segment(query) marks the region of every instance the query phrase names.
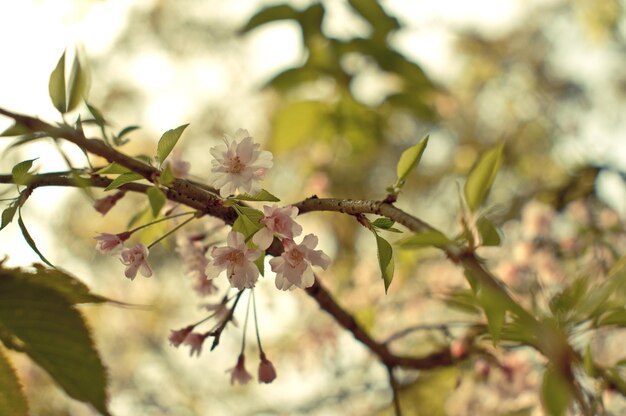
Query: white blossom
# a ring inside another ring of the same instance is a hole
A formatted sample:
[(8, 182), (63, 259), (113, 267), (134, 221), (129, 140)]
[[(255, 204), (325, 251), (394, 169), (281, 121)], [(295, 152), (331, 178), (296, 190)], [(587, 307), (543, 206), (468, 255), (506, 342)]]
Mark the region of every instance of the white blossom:
[(314, 282), (314, 277), (312, 265), (326, 269), (330, 263), (330, 258), (320, 250), (314, 250), (318, 242), (318, 237), (312, 234), (308, 234), (303, 240), (301, 244), (296, 244), (293, 240), (285, 239), (283, 243), (285, 250), (280, 257), (274, 258), (270, 261), (271, 268), (276, 274), (275, 284), (278, 289), (285, 290), (290, 289), (294, 286), (305, 288), (312, 286)]

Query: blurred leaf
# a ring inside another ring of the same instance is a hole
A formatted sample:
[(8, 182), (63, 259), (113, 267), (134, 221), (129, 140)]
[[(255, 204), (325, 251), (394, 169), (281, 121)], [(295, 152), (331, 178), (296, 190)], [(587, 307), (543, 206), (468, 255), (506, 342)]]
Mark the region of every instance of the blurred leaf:
[(164, 161), (173, 149), (174, 148), (183, 132), (189, 124), (184, 124), (174, 129), (166, 131), (159, 140), (157, 150), (157, 160), (161, 163), (165, 162)]
[(22, 219), (21, 212), (22, 211), (18, 210), (18, 225), (26, 242), (31, 248), (39, 257), (42, 261), (51, 267), (54, 268), (54, 267), (43, 255), (36, 246), (35, 242), (30, 235)]
[(592, 353), (591, 348), (591, 344), (588, 344), (585, 350), (583, 358), (583, 365), (586, 373), (591, 377), (595, 377), (596, 375), (595, 367), (593, 361)]
[(12, 168), (13, 183), (23, 185), (27, 185), (32, 177), (32, 175), (28, 173), (31, 168), (34, 161), (38, 159), (38, 158), (23, 161), (17, 164)]
[(281, 201), (278, 198), (264, 189), (263, 189), (256, 195), (252, 196), (248, 194), (241, 194), (233, 197), (230, 199), (245, 201), (260, 201), (277, 202)]
[(427, 134), (419, 143), (409, 148), (403, 152), (396, 166), (397, 177), (396, 186), (401, 187), (410, 173), (417, 167), (421, 159), (423, 153), (428, 143), (429, 137)]
[(290, 68), (278, 74), (273, 78), (267, 82), (263, 88), (271, 87), (279, 91), (284, 92), (320, 78), (321, 74), (320, 72), (307, 66)]
[(135, 125), (131, 125), (124, 128), (116, 135), (113, 136), (113, 140), (115, 145), (117, 146), (121, 146), (129, 142), (129, 139), (124, 139), (125, 136), (138, 129), (140, 129), (140, 126)]
[(477, 162), (470, 172), (464, 188), (464, 193), (469, 209), (473, 212), (481, 206), (487, 197), (502, 162), (502, 156), (504, 144), (501, 143), (485, 153)]
[(93, 173), (98, 174), (123, 174), (127, 173), (132, 172), (132, 171), (125, 167), (114, 162), (102, 168), (95, 172)]
[(286, 152), (298, 146), (303, 146), (313, 139), (320, 137), (320, 127), (330, 110), (329, 105), (318, 101), (298, 101), (287, 105), (278, 110), (273, 119), (272, 136), (271, 146), (273, 151), (277, 153)]
[(415, 233), (397, 242), (396, 245), (408, 249), (431, 247), (441, 248), (446, 246), (452, 244), (452, 241), (439, 231), (434, 230), (419, 233)]
[(14, 123), (13, 125), (9, 127), (1, 133), (0, 132), (0, 137), (9, 137), (18, 136), (31, 133), (30, 129), (27, 127), (19, 123)]
[(147, 189), (146, 193), (148, 197), (153, 216), (156, 218), (164, 205), (166, 201), (166, 197), (164, 193), (160, 189), (156, 187), (151, 187)]
[(246, 33), (262, 25), (272, 22), (283, 20), (294, 19), (298, 16), (299, 12), (291, 6), (284, 4), (272, 6), (264, 8), (259, 11), (249, 19), (245, 26), (241, 29), (241, 33)]
[(484, 216), (481, 216), (477, 222), (477, 228), (480, 234), (483, 246), (499, 246), (501, 242), (500, 234), (498, 230), (494, 224)]
[(601, 326), (616, 325), (622, 327), (626, 326), (626, 309), (622, 308), (616, 308), (609, 311), (602, 316), (598, 321), (597, 326)]
[(380, 268), (385, 287), (386, 294), (393, 279), (394, 271), (394, 265), (393, 250), (391, 246), (388, 241), (381, 237), (375, 232), (373, 232), (375, 236), (377, 245), (377, 254)]
[(106, 391), (107, 383), (105, 369), (95, 348), (91, 336), (82, 316), (68, 301), (65, 297), (51, 288), (37, 283), (37, 279), (24, 279), (14, 275), (12, 271), (0, 270), (0, 323), (23, 352), (44, 369), (69, 396), (92, 405), (102, 414), (108, 415)]
[(400, 233), (402, 233), (402, 231), (393, 227), (394, 223), (396, 222), (387, 218), (379, 218), (374, 221), (370, 224), (375, 227), (379, 229), (391, 232)]
[(316, 52), (311, 47), (313, 43), (318, 42), (324, 39), (329, 40), (323, 36), (322, 25), (325, 12), (324, 6), (319, 3), (313, 3), (306, 9), (298, 13), (295, 19), (300, 24), (305, 45), (309, 46), (309, 50), (310, 54), (314, 54)]
[(449, 306), (467, 313), (474, 314), (479, 314), (483, 311), (478, 304), (476, 297), (473, 291), (469, 289), (456, 289), (450, 293), (446, 294), (444, 298), (444, 302)]
[(67, 94), (68, 99), (67, 110), (68, 112), (74, 110), (81, 102), (87, 98), (89, 87), (89, 76), (88, 69), (83, 67), (81, 64), (78, 51), (76, 51), (69, 79)]
[(51, 74), (48, 85), (49, 93), (52, 103), (59, 112), (64, 113), (66, 112), (67, 104), (65, 82), (65, 50)]
[(12, 203), (7, 207), (2, 212), (0, 229), (1, 230), (6, 227), (9, 223), (11, 223), (18, 207), (18, 202), (16, 201)]
[(133, 172), (127, 172), (129, 173), (124, 173), (119, 176), (112, 181), (104, 190), (106, 191), (118, 188), (123, 185), (132, 182), (139, 180), (144, 179), (140, 174)]
[(544, 373), (541, 391), (542, 402), (547, 413), (551, 416), (561, 416), (565, 415), (568, 407), (572, 399), (572, 393), (568, 383), (551, 365), (547, 367)]
[(18, 269), (13, 269), (9, 270), (13, 276), (28, 280), (29, 279), (34, 279), (38, 285), (45, 286), (50, 288), (61, 294), (72, 304), (89, 303), (100, 303), (110, 301), (108, 298), (91, 293), (90, 289), (83, 283), (75, 277), (57, 269), (49, 269), (40, 264), (32, 264), (36, 271), (35, 273), (25, 272)]
[(28, 416), (28, 404), (21, 384), (13, 367), (2, 349), (0, 349), (0, 415), (15, 416)]
[(386, 14), (384, 10), (377, 0), (349, 0), (350, 5), (369, 23), (374, 31), (374, 38), (384, 40), (390, 32), (394, 31), (400, 28), (400, 25), (397, 19)]
[(87, 102), (85, 103), (89, 111), (93, 117), (95, 121), (98, 126), (102, 127), (106, 125), (106, 122), (102, 114), (99, 109)]

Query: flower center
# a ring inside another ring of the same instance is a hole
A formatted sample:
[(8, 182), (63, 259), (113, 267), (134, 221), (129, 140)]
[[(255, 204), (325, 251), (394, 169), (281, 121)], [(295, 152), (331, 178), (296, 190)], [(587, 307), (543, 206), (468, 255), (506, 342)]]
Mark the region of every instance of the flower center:
[(301, 251), (296, 248), (294, 248), (288, 252), (288, 259), (292, 266), (295, 266), (301, 263), (304, 259), (304, 255)]
[(246, 168), (245, 164), (241, 162), (239, 156), (234, 156), (234, 157), (228, 160), (227, 163), (227, 168), (230, 173), (240, 173)]
[(231, 252), (227, 254), (226, 258), (229, 263), (239, 264), (243, 263), (244, 257), (244, 253), (238, 250), (237, 250), (235, 251), (231, 251)]

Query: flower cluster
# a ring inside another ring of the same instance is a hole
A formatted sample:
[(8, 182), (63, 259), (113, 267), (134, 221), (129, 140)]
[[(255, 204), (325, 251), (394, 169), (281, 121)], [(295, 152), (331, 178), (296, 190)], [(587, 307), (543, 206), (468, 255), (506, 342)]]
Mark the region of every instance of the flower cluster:
[[(149, 253), (149, 249), (141, 243), (138, 243), (131, 248), (123, 249), (120, 253), (120, 260), (126, 267), (125, 276), (131, 280), (135, 278), (138, 271), (145, 277), (151, 277), (153, 272), (147, 261)], [(93, 238), (98, 241), (96, 247), (102, 254), (112, 254), (117, 252), (122, 247), (124, 242), (130, 237), (131, 232), (125, 232), (117, 234), (103, 233)]]

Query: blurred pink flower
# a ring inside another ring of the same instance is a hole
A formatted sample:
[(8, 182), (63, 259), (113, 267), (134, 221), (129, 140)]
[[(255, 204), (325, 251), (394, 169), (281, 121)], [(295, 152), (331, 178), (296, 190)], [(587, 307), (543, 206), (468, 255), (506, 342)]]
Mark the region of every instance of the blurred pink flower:
[(178, 347), (185, 339), (190, 333), (193, 329), (193, 325), (192, 327), (191, 325), (184, 328), (177, 330), (171, 330), (171, 334), (168, 338), (170, 342), (170, 345), (173, 345), (174, 347)]
[(302, 227), (294, 221), (298, 213), (298, 209), (292, 206), (280, 207), (274, 206), (263, 206), (264, 214), (264, 218), (259, 221), (265, 226), (255, 234), (252, 240), (260, 249), (265, 250), (271, 245), (275, 234), (282, 238), (292, 239), (296, 236), (300, 235), (302, 231)]
[(242, 385), (248, 383), (252, 378), (251, 374), (246, 371), (245, 366), (245, 358), (243, 353), (241, 353), (238, 358), (236, 366), (226, 371), (231, 373), (231, 385), (237, 382)]
[(206, 338), (205, 334), (196, 333), (191, 331), (185, 338), (183, 342), (191, 347), (190, 350), (190, 356), (194, 355), (199, 356), (201, 352), (203, 343)]
[(259, 275), (259, 271), (254, 262), (261, 255), (261, 251), (248, 248), (245, 242), (245, 237), (240, 233), (232, 230), (227, 237), (227, 247), (213, 247), (211, 254), (213, 261), (207, 268), (206, 272), (209, 278), (214, 278), (226, 268), (228, 279), (232, 287), (240, 289), (254, 287)]
[(152, 270), (147, 262), (147, 258), (149, 254), (149, 249), (142, 244), (138, 243), (133, 247), (122, 251), (120, 255), (122, 263), (127, 266), (125, 272), (126, 277), (132, 280), (135, 278), (138, 271), (145, 277), (152, 277)]
[(259, 365), (258, 374), (258, 379), (259, 383), (271, 383), (277, 376), (276, 371), (271, 361), (267, 359), (263, 352), (260, 357), (261, 361)]
[(174, 151), (165, 163), (165, 166), (169, 166), (173, 176), (177, 178), (187, 178), (190, 168), (190, 163), (185, 161), (181, 159), (179, 152)]
[(303, 240), (301, 244), (297, 244), (292, 240), (288, 239), (282, 240), (285, 250), (280, 257), (277, 257), (270, 260), (270, 264), (272, 269), (276, 274), (275, 284), (278, 289), (285, 290), (292, 288), (294, 286), (305, 288), (312, 286), (314, 282), (314, 277), (312, 265), (326, 269), (330, 263), (330, 258), (320, 250), (314, 250), (318, 242), (318, 237), (312, 234), (308, 234)]
[(118, 234), (102, 233), (94, 238), (97, 242), (96, 248), (103, 254), (107, 254), (111, 253), (122, 246), (123, 242), (130, 236), (130, 233), (126, 232)]
[(93, 206), (98, 212), (104, 215), (125, 195), (126, 191), (121, 190), (113, 194), (94, 201)]
[(220, 190), (220, 196), (225, 197), (234, 194), (237, 190), (255, 196), (261, 189), (259, 182), (264, 178), (267, 169), (273, 166), (273, 157), (270, 152), (259, 150), (260, 145), (255, 143), (246, 130), (238, 129), (233, 140), (226, 136), (223, 144), (213, 147), (209, 150), (213, 156), (212, 167), (213, 176), (209, 178), (209, 184)]

